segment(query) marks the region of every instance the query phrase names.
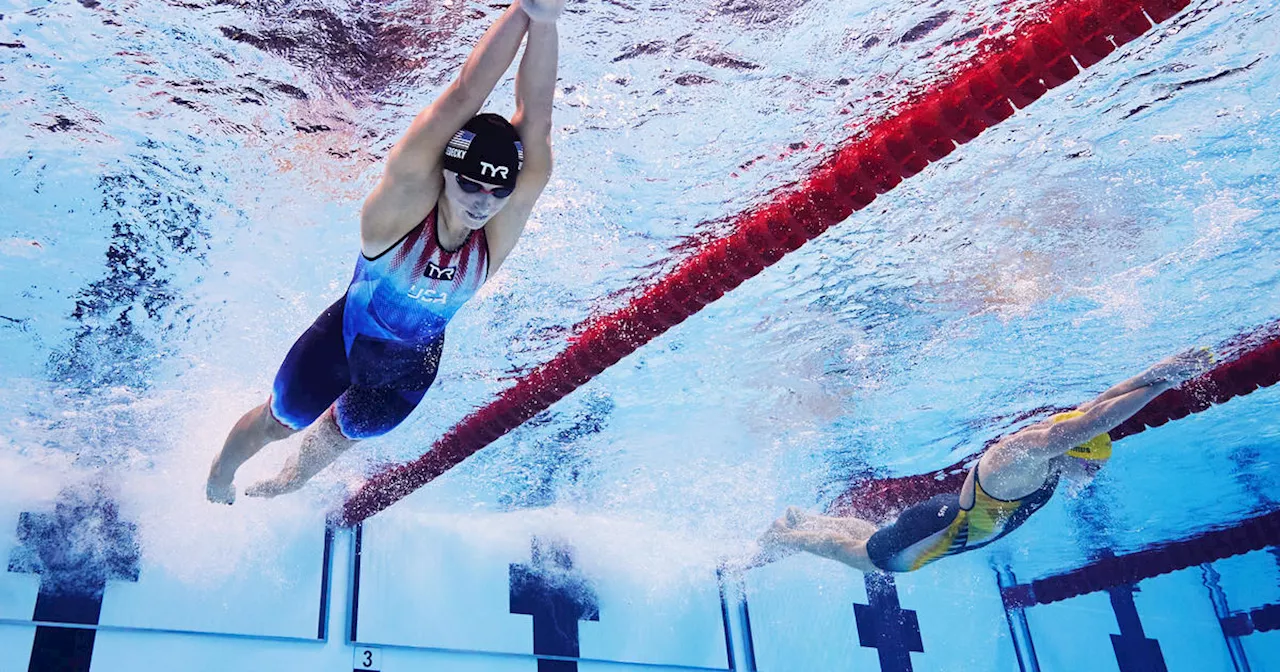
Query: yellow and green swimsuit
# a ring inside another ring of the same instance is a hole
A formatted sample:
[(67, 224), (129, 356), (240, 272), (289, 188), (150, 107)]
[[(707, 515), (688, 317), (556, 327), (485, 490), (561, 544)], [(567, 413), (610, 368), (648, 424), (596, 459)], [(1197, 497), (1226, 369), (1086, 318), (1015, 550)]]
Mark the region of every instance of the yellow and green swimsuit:
[(871, 561), (882, 570), (894, 572), (914, 571), (940, 558), (983, 547), (1004, 536), (1024, 523), (1030, 515), (1044, 506), (1052, 496), (1059, 478), (1055, 470), (1050, 478), (1036, 491), (1021, 499), (1009, 501), (990, 496), (982, 487), (975, 470), (974, 476), (974, 501), (970, 507), (962, 507), (958, 493), (943, 494), (909, 508), (891, 525), (879, 530), (868, 540), (866, 548)]

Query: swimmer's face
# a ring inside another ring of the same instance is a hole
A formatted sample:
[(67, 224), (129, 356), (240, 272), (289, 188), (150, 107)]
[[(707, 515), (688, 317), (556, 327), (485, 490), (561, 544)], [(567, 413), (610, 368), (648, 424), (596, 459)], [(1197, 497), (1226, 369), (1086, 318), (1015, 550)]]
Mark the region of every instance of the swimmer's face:
[(1104, 465), (1106, 461), (1088, 460), (1064, 455), (1061, 461), (1060, 473), (1074, 484), (1074, 489), (1079, 490), (1089, 485), (1096, 477)]
[(443, 170), (445, 198), (449, 200), (452, 212), (466, 228), (473, 230), (481, 229), (486, 223), (504, 207), (509, 200), (511, 190), (503, 186), (479, 181), (460, 175), (455, 171)]

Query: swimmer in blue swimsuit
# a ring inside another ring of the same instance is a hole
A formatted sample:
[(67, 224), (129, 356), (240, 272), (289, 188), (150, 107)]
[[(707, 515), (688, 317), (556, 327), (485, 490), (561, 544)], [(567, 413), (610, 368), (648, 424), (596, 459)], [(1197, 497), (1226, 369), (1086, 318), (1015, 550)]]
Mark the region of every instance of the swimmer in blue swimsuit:
[[(294, 491), (358, 441), (384, 434), (406, 420), (435, 380), (447, 322), (501, 265), (516, 244), (535, 203), (549, 179), (552, 166), (550, 134), (558, 55), (557, 19), (565, 0), (516, 0), (487, 31), (463, 65), (458, 78), (416, 118), (389, 154), (382, 179), (365, 201), (361, 215), (361, 252), (349, 287), (294, 344), (277, 373), (267, 402), (246, 413), (235, 425), (210, 470), (206, 495), (212, 502), (233, 503), (235, 470), (267, 444), (306, 430), (298, 453), (290, 457), (280, 475), (247, 488), (246, 495), (268, 497)], [(523, 41), (526, 45), (516, 79), (516, 110), (511, 122), (496, 114), (477, 114), (513, 60)]]
[(1208, 350), (1197, 348), (1163, 360), (1137, 376), (1118, 384), (1088, 403), (1022, 429), (991, 446), (979, 459), (958, 493), (940, 495), (905, 510), (892, 524), (882, 527), (866, 520), (815, 515), (791, 506), (761, 538), (759, 552), (747, 567), (794, 552), (805, 551), (841, 562), (864, 572), (912, 572), (940, 558), (981, 548), (1009, 534), (1049, 501), (1060, 479), (1065, 476), (1086, 484), (1111, 455), (1110, 431), (1131, 417), (1162, 393), (1206, 371), (1213, 361)]

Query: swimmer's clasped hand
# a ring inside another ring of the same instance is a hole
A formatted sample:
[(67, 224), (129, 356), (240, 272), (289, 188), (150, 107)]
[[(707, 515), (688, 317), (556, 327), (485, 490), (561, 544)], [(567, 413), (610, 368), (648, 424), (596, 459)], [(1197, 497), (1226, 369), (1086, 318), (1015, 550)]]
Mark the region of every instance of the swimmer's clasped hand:
[(548, 23), (555, 22), (563, 10), (565, 4), (565, 0), (520, 0), (521, 7), (532, 21)]

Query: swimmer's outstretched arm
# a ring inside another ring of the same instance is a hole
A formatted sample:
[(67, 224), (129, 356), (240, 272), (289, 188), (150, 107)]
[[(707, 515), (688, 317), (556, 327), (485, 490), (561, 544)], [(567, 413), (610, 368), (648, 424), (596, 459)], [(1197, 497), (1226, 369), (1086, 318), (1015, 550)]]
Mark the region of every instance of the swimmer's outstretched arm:
[[(1113, 386), (1092, 400), (1078, 407), (1077, 410), (1088, 411), (1093, 405), (1176, 376), (1179, 374), (1179, 368), (1187, 361), (1192, 361), (1198, 367), (1207, 356), (1211, 361), (1211, 355), (1207, 349), (1191, 349), (1164, 359), (1149, 367), (1141, 373)], [(1197, 370), (1194, 375), (1198, 375), (1203, 370)]]
[[(1158, 396), (1175, 385), (1167, 381), (1158, 381), (1091, 405), (1084, 415), (1060, 421), (1049, 426), (1025, 430), (1015, 435), (1004, 448), (1018, 448), (1025, 455), (1032, 458), (1048, 459), (1065, 454), (1068, 450), (1116, 427), (1138, 412)], [(999, 465), (990, 463), (988, 470)]]
[(528, 30), (528, 36), (516, 79), (516, 111), (512, 119), (524, 147), (525, 160), (510, 201), (486, 226), (490, 255), (490, 273), (496, 271), (514, 247), (519, 238), (536, 202), (549, 180), (552, 169), (551, 131), (554, 95), (557, 73), (559, 37), (556, 22), (531, 21)]
[(999, 461), (1001, 452), (1013, 455), (1020, 453), (1033, 458), (1047, 459), (1058, 456), (1100, 434), (1110, 431), (1136, 414), (1159, 395), (1208, 370), (1212, 363), (1212, 355), (1207, 349), (1193, 349), (1177, 354), (1159, 362), (1140, 374), (1114, 387), (1080, 408), (1084, 415), (1045, 425), (1034, 426), (1018, 433), (997, 445), (1001, 450), (988, 450), (994, 460)]
[(479, 111), (497, 83), (513, 61), (530, 23), (519, 2), (514, 2), (487, 31), (464, 63), (459, 75), (433, 103), (417, 115), (406, 132), (390, 152), (382, 179), (364, 203), (361, 221), (362, 246), (366, 252), (378, 252), (392, 244), (422, 220), (440, 197), (442, 184), (438, 177), (445, 147), (454, 134)]
[[(539, 140), (548, 147), (552, 124), (553, 104), (558, 64), (558, 31), (556, 23), (532, 22), (529, 27), (527, 44), (518, 70), (516, 82), (516, 110), (513, 121), (526, 145), (534, 145)], [(526, 146), (526, 164), (529, 164), (527, 153), (531, 147)], [(542, 163), (549, 163), (549, 156)]]

